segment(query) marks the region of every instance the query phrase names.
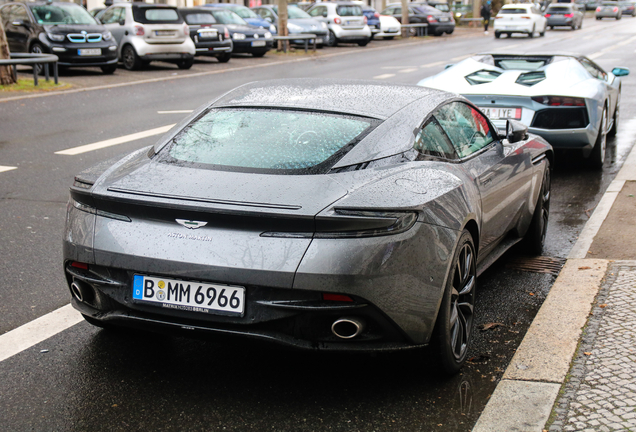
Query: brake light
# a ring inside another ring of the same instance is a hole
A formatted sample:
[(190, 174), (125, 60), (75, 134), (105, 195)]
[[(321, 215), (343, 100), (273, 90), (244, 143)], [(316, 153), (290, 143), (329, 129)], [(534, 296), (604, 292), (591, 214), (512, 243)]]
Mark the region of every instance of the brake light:
[(573, 18), (573, 14), (565, 14), (564, 17), (567, 18)]
[(552, 15), (550, 14), (545, 14), (545, 17), (548, 18)]
[(582, 107), (586, 106), (584, 98), (571, 97), (553, 96), (536, 96), (531, 98), (532, 100), (541, 104), (551, 106), (577, 106)]
[(226, 27), (224, 30), (224, 35), (225, 39), (229, 39), (230, 38), (230, 34), (228, 29)]
[(352, 298), (346, 295), (336, 294), (326, 293), (322, 293), (323, 300), (330, 301), (338, 301), (349, 302), (353, 302)]
[(189, 27), (188, 25), (184, 23), (184, 34), (187, 35), (191, 32), (189, 32)]
[(614, 7), (613, 10), (613, 12), (618, 12), (618, 8), (616, 7)]
[(363, 16), (364, 25), (365, 23), (366, 25), (368, 21), (366, 16)]
[(381, 15), (377, 12), (375, 12), (374, 15), (375, 18), (379, 18), (380, 16)]
[(596, 8), (596, 12), (600, 12), (601, 11), (601, 7), (600, 6)]
[(427, 21), (431, 23), (435, 23), (438, 22), (436, 18), (434, 16), (430, 15), (427, 16)]
[(145, 34), (144, 29), (142, 26), (135, 26), (135, 35), (138, 36), (143, 36)]
[(341, 19), (339, 17), (335, 17), (333, 21), (334, 21), (334, 24), (341, 24)]

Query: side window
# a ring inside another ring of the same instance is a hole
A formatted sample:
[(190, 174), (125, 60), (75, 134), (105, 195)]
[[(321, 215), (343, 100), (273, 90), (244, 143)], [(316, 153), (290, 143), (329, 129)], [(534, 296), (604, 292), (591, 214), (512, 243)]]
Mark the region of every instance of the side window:
[(421, 153), (427, 155), (446, 158), (450, 159), (455, 157), (455, 152), (451, 143), (441, 127), (435, 118), (432, 118), (426, 125), (417, 135), (414, 144), (414, 148)]
[(266, 9), (261, 9), (260, 12), (261, 17), (266, 18), (270, 18), (274, 23), (275, 19), (274, 15), (270, 10)]
[(444, 106), (438, 110), (435, 116), (440, 125), (449, 137), (459, 157), (463, 158), (472, 154), (485, 147), (493, 141), (495, 135), (489, 126), (488, 122), (480, 112), (466, 104), (459, 102), (454, 102)]
[(109, 24), (115, 22), (114, 19), (115, 13), (114, 15), (115, 9), (113, 8), (110, 9), (104, 12), (100, 19), (101, 23), (104, 24)]
[(11, 8), (14, 6), (4, 6), (6, 7), (0, 8), (0, 17), (5, 25), (6, 27), (6, 21), (7, 23), (10, 19), (11, 13)]
[(402, 13), (401, 8), (402, 7), (395, 7), (393, 10), (392, 14), (396, 15), (400, 15)]
[(23, 6), (14, 6), (14, 8), (12, 17), (14, 21), (16, 20), (20, 20), (26, 22), (30, 22), (29, 16), (26, 10)]
[(319, 7), (321, 6), (314, 8), (310, 13), (311, 16), (323, 16), (323, 13), (326, 12), (326, 8), (324, 7)]
[(586, 59), (580, 59), (579, 61), (590, 74), (594, 77), (601, 80), (607, 80), (607, 74), (593, 63), (589, 61)]

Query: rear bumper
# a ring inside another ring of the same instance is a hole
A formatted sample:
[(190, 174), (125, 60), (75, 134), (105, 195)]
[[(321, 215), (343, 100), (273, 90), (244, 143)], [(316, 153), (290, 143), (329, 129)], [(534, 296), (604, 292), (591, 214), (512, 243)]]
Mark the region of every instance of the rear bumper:
[[(196, 51), (194, 43), (189, 36), (187, 39), (180, 43), (176, 43), (148, 44), (140, 38), (131, 38), (128, 43), (132, 44), (135, 50), (140, 57), (144, 57), (148, 59), (154, 59), (159, 60), (164, 59), (171, 59), (175, 55), (182, 55), (182, 57), (189, 55), (190, 57), (194, 56)], [(121, 51), (126, 44), (126, 42), (122, 42), (120, 46)], [(157, 56), (166, 56), (163, 58), (157, 57)]]
[(571, 18), (548, 18), (547, 23), (548, 26), (569, 26), (573, 25), (575, 19)]
[(329, 27), (336, 37), (341, 40), (363, 40), (371, 38), (371, 30), (367, 24), (364, 27), (352, 29), (346, 28), (339, 25), (332, 24)]

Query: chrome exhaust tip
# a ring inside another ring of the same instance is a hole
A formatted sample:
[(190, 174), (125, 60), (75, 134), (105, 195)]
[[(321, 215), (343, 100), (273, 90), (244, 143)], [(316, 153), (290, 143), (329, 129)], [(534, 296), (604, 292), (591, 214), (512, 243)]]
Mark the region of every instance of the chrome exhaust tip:
[(337, 320), (332, 324), (331, 329), (333, 334), (338, 337), (342, 339), (352, 339), (360, 335), (364, 330), (365, 326), (364, 321), (358, 318), (344, 317)]
[(92, 288), (86, 284), (80, 281), (73, 281), (70, 287), (72, 294), (78, 301), (83, 302), (90, 302), (94, 298), (94, 294)]

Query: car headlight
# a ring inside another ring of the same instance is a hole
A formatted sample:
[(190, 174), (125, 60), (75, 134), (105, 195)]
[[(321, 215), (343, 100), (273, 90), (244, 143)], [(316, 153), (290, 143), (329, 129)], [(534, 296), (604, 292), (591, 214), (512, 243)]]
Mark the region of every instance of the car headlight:
[(102, 34), (102, 39), (107, 41), (112, 39), (112, 35), (110, 31), (107, 31)]
[(246, 37), (246, 35), (242, 33), (233, 33), (232, 36), (233, 39), (236, 40), (244, 40)]
[(276, 33), (277, 29), (276, 31), (276, 28), (273, 24), (269, 26), (269, 31), (272, 33)]
[(266, 39), (270, 39), (272, 38), (272, 34), (270, 32), (266, 32), (264, 35), (265, 40)]
[(321, 22), (321, 25), (323, 29), (328, 29), (328, 27), (326, 23), (325, 22)]
[(47, 33), (47, 37), (48, 36), (50, 40), (60, 42), (64, 40), (66, 35), (60, 34)]
[(299, 33), (303, 31), (302, 27), (298, 25), (292, 23), (288, 23), (288, 31), (290, 32)]

